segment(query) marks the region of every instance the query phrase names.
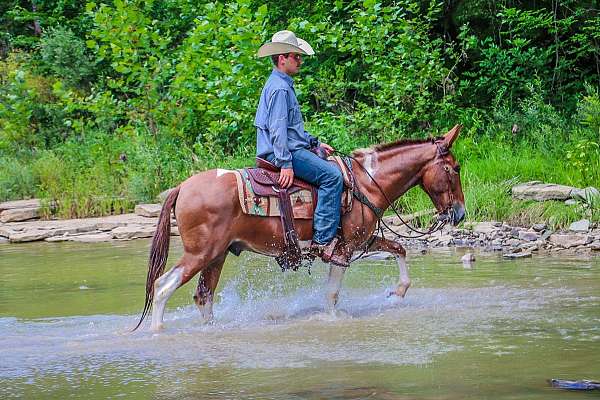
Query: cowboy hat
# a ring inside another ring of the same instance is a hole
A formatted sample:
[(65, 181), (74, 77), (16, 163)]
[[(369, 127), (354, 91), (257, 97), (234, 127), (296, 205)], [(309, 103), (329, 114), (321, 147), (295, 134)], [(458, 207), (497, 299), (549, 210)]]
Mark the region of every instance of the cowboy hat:
[(271, 42), (263, 44), (259, 49), (257, 53), (258, 57), (262, 57), (293, 52), (306, 55), (315, 55), (314, 51), (310, 45), (304, 40), (296, 37), (296, 36), (292, 31), (284, 30), (275, 33), (272, 38)]

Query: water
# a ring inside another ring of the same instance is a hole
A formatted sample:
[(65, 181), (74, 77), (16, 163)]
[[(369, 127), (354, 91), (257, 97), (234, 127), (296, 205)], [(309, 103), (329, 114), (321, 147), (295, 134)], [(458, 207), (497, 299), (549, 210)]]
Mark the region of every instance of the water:
[[(219, 284), (214, 325), (202, 325), (192, 299), (195, 281), (179, 289), (169, 303), (165, 331), (155, 335), (146, 328), (131, 334), (143, 302), (148, 241), (97, 244), (47, 243), (0, 246), (0, 398), (62, 398), (271, 399), (534, 399), (597, 398), (597, 394), (564, 392), (549, 388), (545, 380), (556, 377), (600, 379), (600, 259), (544, 257), (512, 261), (503, 260), (496, 254), (481, 254), (471, 270), (460, 264), (461, 251), (439, 251), (425, 255), (409, 252), (409, 263), (413, 285), (403, 301), (386, 298), (398, 275), (393, 261), (367, 261), (352, 266), (345, 278), (337, 317), (322, 314), (326, 266), (316, 264), (311, 273), (281, 273), (271, 260), (250, 254), (228, 258)], [(174, 239), (171, 262), (182, 253), (178, 241)]]

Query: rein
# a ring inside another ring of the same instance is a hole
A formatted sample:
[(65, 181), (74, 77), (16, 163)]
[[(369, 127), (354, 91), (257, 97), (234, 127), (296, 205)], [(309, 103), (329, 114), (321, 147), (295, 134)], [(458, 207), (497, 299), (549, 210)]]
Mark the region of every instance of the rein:
[[(453, 214), (452, 205), (454, 197), (451, 188), (449, 184), (449, 192), (450, 204), (447, 209), (440, 213), (437, 220), (425, 231), (418, 230), (407, 223), (402, 217), (397, 209), (376, 180), (362, 164), (354, 157), (348, 154), (343, 153), (336, 150), (335, 153), (345, 158), (353, 160), (370, 178), (375, 184), (377, 188), (383, 196), (388, 205), (399, 219), (401, 223), (411, 231), (418, 234), (406, 236), (399, 233), (390, 228), (388, 224), (382, 219), (384, 210), (374, 205), (360, 190), (354, 181), (353, 187), (353, 196), (362, 203), (364, 204), (376, 215), (378, 227), (375, 229), (380, 231), (383, 237), (383, 229), (380, 225), (384, 226), (397, 237), (405, 239), (413, 239), (418, 238), (440, 231), (447, 223)], [(437, 156), (442, 156), (448, 154), (448, 150), (445, 146), (441, 146), (438, 142), (434, 142), (438, 148)], [(449, 183), (451, 183), (450, 179), (449, 172), (445, 171)], [(367, 249), (372, 243), (371, 239), (367, 244)], [(446, 213), (445, 219), (439, 218)], [(357, 258), (362, 257), (366, 251)], [(355, 180), (354, 174), (352, 173), (353, 180)]]

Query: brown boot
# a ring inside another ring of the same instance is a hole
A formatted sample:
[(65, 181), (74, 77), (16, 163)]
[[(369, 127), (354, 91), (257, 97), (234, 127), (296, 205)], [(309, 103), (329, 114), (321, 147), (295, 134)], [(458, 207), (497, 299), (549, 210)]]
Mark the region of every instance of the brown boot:
[(319, 257), (326, 263), (331, 263), (338, 266), (347, 267), (349, 266), (349, 257), (345, 253), (345, 247), (340, 239), (336, 236), (330, 243), (326, 244), (311, 243), (309, 250), (310, 253), (317, 257)]

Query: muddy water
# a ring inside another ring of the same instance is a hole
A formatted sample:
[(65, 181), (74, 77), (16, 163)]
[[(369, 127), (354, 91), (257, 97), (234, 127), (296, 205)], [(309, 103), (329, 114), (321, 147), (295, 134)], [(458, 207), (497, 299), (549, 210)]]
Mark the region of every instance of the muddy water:
[[(179, 290), (169, 303), (164, 333), (152, 334), (146, 328), (131, 335), (127, 332), (135, 323), (142, 304), (148, 242), (138, 241), (117, 244), (57, 244), (0, 245), (0, 398), (66, 398), (267, 399), (508, 399), (597, 398), (592, 394), (562, 392), (549, 388), (545, 380), (553, 377), (600, 379), (600, 259), (537, 257), (528, 260), (506, 261), (493, 254), (481, 254), (471, 270), (459, 263), (461, 251), (441, 251), (424, 255), (408, 254), (413, 285), (404, 301), (385, 298), (388, 291), (398, 275), (392, 261), (366, 261), (353, 266), (347, 274), (341, 295), (340, 314), (334, 317), (322, 314), (325, 266), (316, 264), (311, 273), (281, 273), (270, 260), (248, 254), (229, 257), (219, 285), (214, 325), (202, 326), (191, 298), (195, 282)], [(182, 253), (175, 240), (172, 256)]]

